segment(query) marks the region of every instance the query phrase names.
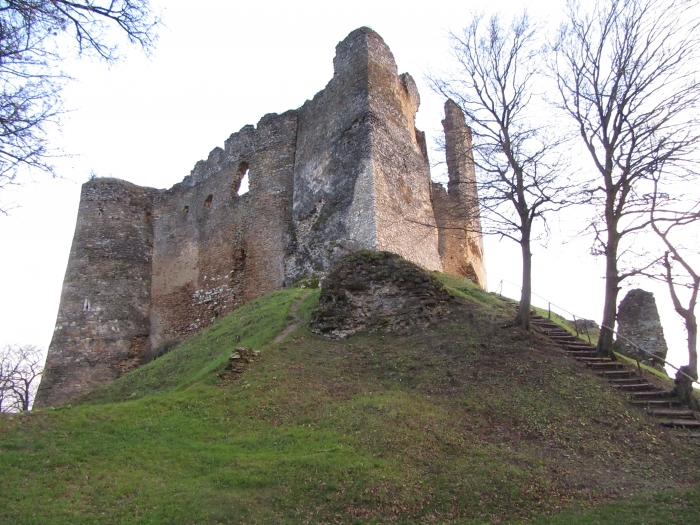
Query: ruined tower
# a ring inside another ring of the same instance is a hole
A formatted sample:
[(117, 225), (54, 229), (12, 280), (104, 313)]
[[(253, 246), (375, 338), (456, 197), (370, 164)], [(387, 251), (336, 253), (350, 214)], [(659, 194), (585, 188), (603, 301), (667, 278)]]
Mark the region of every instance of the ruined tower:
[[(469, 131), (456, 104), (447, 102), (445, 125), (449, 176), (448, 191), (431, 182), (424, 134), (415, 128), (415, 117), (420, 101), (415, 83), (408, 73), (399, 76), (392, 53), (379, 35), (366, 27), (351, 32), (336, 48), (333, 77), (323, 90), (297, 110), (263, 116), (256, 126), (245, 126), (196, 165), (189, 176), (168, 190), (145, 189), (117, 179), (96, 179), (84, 185), (55, 331), (35, 406), (58, 405), (151, 360), (165, 346), (189, 336), (244, 303), (289, 284), (310, 273), (324, 274), (339, 256), (363, 248), (391, 251), (426, 268), (465, 276), (486, 287)], [(244, 175), (249, 177), (250, 192), (237, 194)]]

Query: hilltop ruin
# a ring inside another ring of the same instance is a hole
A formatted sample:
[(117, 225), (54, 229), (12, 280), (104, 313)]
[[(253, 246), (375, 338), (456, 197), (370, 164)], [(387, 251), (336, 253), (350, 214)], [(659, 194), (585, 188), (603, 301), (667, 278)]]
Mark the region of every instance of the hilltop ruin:
[[(406, 73), (398, 75), (393, 55), (378, 33), (364, 27), (351, 32), (336, 48), (333, 77), (323, 90), (297, 110), (265, 115), (256, 126), (245, 126), (196, 165), (189, 176), (168, 190), (141, 187), (116, 179), (95, 179), (83, 185), (74, 239), (64, 282), (56, 325), (35, 407), (57, 405), (150, 361), (164, 345), (186, 338), (247, 301), (291, 284), (309, 273), (324, 274), (339, 257), (361, 248), (390, 251), (424, 268), (468, 277), (484, 288), (486, 284), (469, 129), (457, 104), (447, 101), (444, 125), (449, 182), (447, 187), (431, 182), (425, 135), (414, 126), (420, 100), (415, 81)], [(239, 196), (240, 181), (248, 175), (250, 192)]]

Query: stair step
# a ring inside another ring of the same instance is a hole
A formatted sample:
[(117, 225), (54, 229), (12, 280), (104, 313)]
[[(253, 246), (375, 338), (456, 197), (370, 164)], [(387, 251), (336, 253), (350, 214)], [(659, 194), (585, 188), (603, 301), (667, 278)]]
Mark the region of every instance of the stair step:
[(630, 378), (608, 379), (612, 384), (617, 385), (631, 385), (646, 384), (650, 383), (639, 377), (634, 378)]
[(587, 345), (576, 346), (568, 345), (563, 345), (564, 349), (570, 352), (592, 352), (597, 358), (597, 353), (595, 350), (595, 348)]
[(546, 325), (559, 328), (558, 327), (555, 323), (554, 323), (547, 319), (539, 317), (538, 318), (532, 317), (531, 316), (531, 321), (533, 324), (542, 325)]
[(696, 419), (693, 410), (673, 409), (666, 409), (660, 408), (658, 409), (651, 409), (647, 410), (647, 414), (656, 417), (667, 417), (685, 419)]
[[(667, 400), (651, 400), (637, 399), (633, 399), (629, 401), (633, 405), (642, 407), (650, 409), (663, 408), (670, 408), (682, 406), (680, 402), (676, 400), (671, 399)], [(640, 392), (641, 394), (646, 392)]]
[(611, 371), (604, 371), (599, 373), (598, 375), (607, 379), (618, 378), (626, 378), (637, 377), (637, 373), (630, 370), (615, 370)]
[[(621, 364), (614, 362), (589, 362), (585, 365), (595, 370), (621, 370), (624, 368)], [(586, 358), (581, 358), (584, 359)]]
[(678, 427), (687, 428), (700, 429), (700, 420), (676, 419), (661, 421), (660, 424), (666, 427)]
[(657, 391), (655, 392), (637, 392), (632, 394), (632, 397), (638, 400), (655, 401), (675, 401), (671, 393), (667, 391)]
[[(585, 363), (587, 367), (597, 372), (599, 376), (609, 381), (616, 390), (626, 392), (632, 396), (630, 403), (647, 409), (647, 414), (653, 417), (671, 418), (659, 422), (662, 426), (689, 429), (700, 429), (700, 422), (692, 411), (680, 407), (680, 403), (672, 397), (671, 393), (657, 390), (655, 386), (646, 381), (620, 363), (608, 358), (598, 357), (597, 350), (595, 346), (577, 337), (541, 316), (533, 314), (531, 318), (532, 323), (554, 342), (559, 344), (573, 357), (578, 361)], [(691, 433), (687, 437), (700, 438), (700, 432)]]
[(572, 351), (568, 353), (573, 357), (578, 358), (586, 358), (590, 359), (593, 358), (597, 358), (595, 352), (587, 351)]
[(616, 384), (612, 386), (615, 388), (624, 391), (628, 391), (632, 392), (637, 391), (652, 391), (655, 387), (649, 383), (642, 383), (640, 384)]

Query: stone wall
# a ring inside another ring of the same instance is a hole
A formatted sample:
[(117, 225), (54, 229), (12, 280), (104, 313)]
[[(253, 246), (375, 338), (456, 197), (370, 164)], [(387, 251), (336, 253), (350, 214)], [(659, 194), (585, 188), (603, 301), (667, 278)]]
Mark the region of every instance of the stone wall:
[(370, 114), (374, 117), (371, 121), (372, 157), (375, 185), (375, 213), (377, 224), (377, 238), (376, 249), (389, 251), (398, 254), (428, 270), (443, 271), (443, 266), (438, 250), (438, 232), (432, 207), (430, 171), (423, 133), (415, 129), (415, 116), (420, 103), (419, 93), (412, 77), (407, 74), (398, 75), (393, 55), (380, 36), (373, 32), (368, 32), (366, 39), (369, 51), (368, 72)]
[[(665, 360), (667, 353), (667, 347), (660, 319), (653, 294), (640, 289), (634, 289), (629, 291), (621, 302), (618, 309), (617, 320), (619, 334), (630, 340), (640, 347)], [(624, 339), (618, 336), (616, 343), (616, 350), (633, 358), (637, 355), (635, 348)], [(654, 361), (641, 352), (642, 361), (662, 368), (662, 363)]]
[(62, 403), (105, 382), (110, 381), (150, 360), (151, 263), (153, 240), (153, 201), (160, 192), (150, 188), (142, 188), (121, 180), (109, 179), (96, 179), (83, 185), (75, 232), (63, 286), (57, 320), (43, 376), (35, 403), (36, 408)]
[(486, 290), (487, 284), (483, 253), (483, 245), (478, 202), (475, 170), (472, 153), (472, 142), (471, 131), (466, 124), (464, 114), (456, 103), (448, 99), (445, 104), (445, 118), (442, 122), (445, 135), (445, 146), (449, 180), (447, 190), (439, 184), (433, 184), (433, 202), (436, 220), (439, 228), (439, 250), (445, 272), (466, 277)]
[(367, 73), (368, 54), (365, 30), (356, 30), (337, 46), (334, 62), (334, 76), (325, 89), (300, 108), (294, 174), (293, 223), (294, 238), (286, 262), (288, 283), (311, 272), (326, 272), (337, 258), (358, 248), (373, 248), (376, 244), (376, 223), (374, 209), (375, 193), (371, 152), (371, 115), (369, 111)]
[[(153, 347), (183, 338), (211, 324), (220, 316), (261, 295), (280, 288), (284, 281), (284, 258), (290, 239), (291, 205), (297, 122), (296, 111), (279, 115), (267, 115), (255, 126), (247, 126), (229, 138), (223, 148), (213, 150), (206, 161), (199, 162), (190, 175), (181, 183), (159, 195), (154, 207), (153, 306), (151, 317), (151, 339)], [(249, 179), (249, 192), (243, 195), (237, 194), (242, 178), (247, 172)]]
[[(447, 191), (431, 183), (424, 135), (413, 124), (420, 100), (415, 83), (409, 74), (398, 75), (394, 57), (382, 38), (372, 30), (360, 27), (337, 45), (333, 77), (327, 87), (297, 110), (263, 116), (256, 126), (245, 126), (196, 165), (189, 176), (169, 190), (156, 190), (110, 179), (101, 179), (85, 184), (55, 332), (36, 406), (59, 404), (152, 359), (163, 348), (207, 326), (236, 307), (314, 272), (323, 276), (340, 257), (361, 248), (387, 250), (430, 270), (443, 270), (468, 277), (485, 287), (478, 213), (470, 208), (476, 205), (470, 136), (462, 114), (454, 103), (447, 103), (446, 125), (450, 181)], [(250, 192), (238, 195), (240, 182), (248, 174)]]

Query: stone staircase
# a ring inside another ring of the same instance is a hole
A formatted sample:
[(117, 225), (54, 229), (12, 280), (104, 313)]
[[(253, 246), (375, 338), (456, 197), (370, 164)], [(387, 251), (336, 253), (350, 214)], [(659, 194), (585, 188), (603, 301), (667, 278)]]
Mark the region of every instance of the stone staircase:
[(649, 416), (657, 418), (662, 426), (687, 430), (690, 437), (700, 438), (700, 420), (697, 414), (683, 405), (673, 396), (672, 392), (662, 390), (648, 381), (633, 367), (611, 359), (598, 357), (594, 346), (581, 340), (548, 319), (532, 313), (531, 318), (532, 324), (553, 341), (558, 343), (565, 351), (592, 371), (609, 382), (616, 390), (627, 395), (631, 404), (644, 409)]

